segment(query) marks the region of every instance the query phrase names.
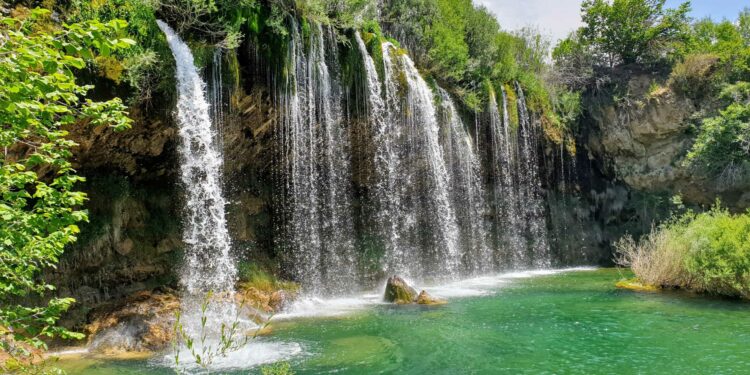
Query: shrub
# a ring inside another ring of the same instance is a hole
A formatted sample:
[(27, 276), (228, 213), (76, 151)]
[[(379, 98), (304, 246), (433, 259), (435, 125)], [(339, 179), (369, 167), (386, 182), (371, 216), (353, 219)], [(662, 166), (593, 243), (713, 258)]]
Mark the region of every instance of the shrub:
[(670, 87), (677, 92), (690, 98), (695, 100), (703, 98), (709, 95), (713, 90), (716, 84), (714, 74), (718, 68), (719, 57), (712, 54), (694, 54), (688, 56), (674, 67), (670, 76), (668, 83)]
[(750, 298), (750, 212), (738, 215), (734, 215), (716, 205), (711, 211), (698, 214), (688, 213), (657, 228), (638, 242), (627, 236), (615, 244), (617, 251), (617, 263), (631, 268), (641, 282), (662, 287), (678, 287), (706, 293), (745, 298)]
[(271, 292), (281, 289), (289, 291), (297, 291), (299, 286), (293, 282), (281, 281), (271, 273), (267, 271), (256, 263), (244, 262), (240, 262), (238, 269), (239, 279), (246, 287), (253, 287), (259, 290)]
[(646, 284), (660, 286), (689, 286), (689, 277), (683, 261), (688, 250), (675, 235), (676, 233), (667, 226), (658, 230), (654, 230), (639, 241), (635, 241), (631, 236), (626, 236), (615, 244), (617, 251), (616, 262), (621, 265), (630, 267), (640, 281)]
[(733, 103), (720, 112), (718, 116), (703, 120), (694, 144), (687, 155), (686, 164), (699, 167), (712, 175), (721, 177), (723, 184), (735, 184), (744, 180), (750, 161), (750, 104), (740, 103)]
[(732, 215), (726, 210), (716, 208), (709, 212), (696, 216), (683, 230), (684, 241), (690, 243), (690, 252), (685, 262), (686, 268), (690, 274), (694, 276), (692, 288), (717, 294), (750, 298), (750, 214), (738, 215)]
[(262, 375), (293, 375), (296, 373), (292, 369), (290, 364), (287, 362), (280, 362), (275, 364), (261, 367), (261, 371)]

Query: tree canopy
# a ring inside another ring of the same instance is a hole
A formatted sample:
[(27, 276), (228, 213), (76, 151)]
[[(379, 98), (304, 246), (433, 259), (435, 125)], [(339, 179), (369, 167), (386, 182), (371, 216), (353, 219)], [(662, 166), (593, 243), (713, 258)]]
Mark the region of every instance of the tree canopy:
[[(0, 350), (15, 357), (28, 357), (34, 348), (44, 347), (44, 337), (80, 337), (55, 325), (59, 317), (74, 301), (69, 298), (54, 298), (49, 295), (54, 287), (39, 280), (39, 271), (55, 265), (65, 246), (75, 241), (79, 230), (76, 223), (87, 220), (87, 213), (80, 208), (87, 197), (74, 186), (84, 179), (77, 175), (70, 162), (71, 150), (76, 144), (68, 138), (65, 127), (78, 123), (111, 126), (119, 130), (129, 127), (130, 123), (120, 100), (96, 101), (85, 98), (92, 86), (81, 86), (76, 81), (75, 72), (82, 69), (97, 56), (107, 56), (116, 50), (129, 47), (134, 42), (122, 36), (126, 23), (116, 20), (105, 23), (97, 21), (59, 25), (50, 18), (50, 11), (41, 9), (31, 10), (21, 7), (16, 9), (14, 17), (0, 17), (0, 92), (0, 147), (4, 150), (0, 156), (0, 216), (2, 224), (0, 228)], [(28, 305), (34, 296), (46, 302), (38, 306)]]
[(665, 0), (615, 0), (610, 2), (603, 0), (585, 0), (582, 4), (581, 8), (584, 25), (578, 33), (583, 43), (592, 47), (594, 51), (609, 61), (611, 65), (621, 62), (626, 64), (638, 62), (647, 57), (657, 56), (663, 53), (666, 46), (671, 43), (684, 37), (688, 24), (688, 14), (691, 4), (687, 2), (674, 9), (665, 9)]

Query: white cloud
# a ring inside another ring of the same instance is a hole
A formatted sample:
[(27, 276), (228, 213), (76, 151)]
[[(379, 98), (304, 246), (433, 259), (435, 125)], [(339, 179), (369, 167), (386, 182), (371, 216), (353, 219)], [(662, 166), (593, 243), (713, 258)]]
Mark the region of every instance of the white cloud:
[(581, 25), (580, 8), (581, 0), (475, 0), (478, 4), (483, 4), (495, 14), (504, 30), (516, 30), (528, 26), (536, 27), (542, 32), (551, 36), (553, 41), (564, 38), (572, 31)]

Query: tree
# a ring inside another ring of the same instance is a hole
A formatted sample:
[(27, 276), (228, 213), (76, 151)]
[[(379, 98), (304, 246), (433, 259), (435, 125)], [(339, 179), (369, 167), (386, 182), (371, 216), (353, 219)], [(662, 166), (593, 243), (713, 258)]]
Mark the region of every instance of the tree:
[(608, 61), (610, 66), (620, 62), (627, 64), (638, 62), (656, 57), (663, 52), (666, 45), (685, 37), (688, 23), (689, 2), (684, 3), (675, 9), (664, 9), (665, 0), (615, 0), (611, 2), (604, 0), (585, 0), (582, 4), (582, 18), (585, 25), (579, 31), (582, 41), (590, 45)]
[(567, 38), (560, 41), (552, 52), (552, 58), (554, 62), (554, 69), (551, 69), (548, 77), (554, 84), (558, 84), (574, 90), (583, 90), (592, 80), (594, 76), (594, 57), (588, 46), (580, 41), (580, 37), (576, 32), (572, 32)]
[(496, 35), (500, 32), (500, 27), (494, 15), (485, 6), (479, 6), (471, 9), (467, 12), (466, 33), (465, 37), (468, 48), (468, 52), (471, 57), (470, 62), (470, 68), (475, 68), (482, 74), (486, 75), (490, 73), (495, 60), (498, 48), (495, 42)]
[(731, 102), (725, 109), (721, 110), (717, 116), (709, 118), (703, 120), (694, 143), (686, 159), (687, 165), (697, 166), (712, 175), (720, 178), (722, 184), (730, 185), (745, 178), (750, 167), (750, 83), (740, 82), (736, 84), (727, 86), (719, 96), (720, 100)]
[(740, 14), (738, 20), (738, 27), (743, 38), (746, 46), (750, 46), (750, 7), (746, 7)]
[[(71, 149), (77, 145), (67, 137), (66, 127), (75, 124), (109, 125), (120, 131), (131, 125), (120, 100), (94, 101), (84, 98), (90, 87), (77, 84), (74, 72), (82, 69), (98, 55), (107, 56), (115, 50), (128, 47), (135, 42), (122, 36), (126, 22), (115, 20), (104, 23), (96, 21), (59, 25), (52, 21), (49, 10), (40, 9), (32, 10), (18, 7), (13, 18), (0, 16), (0, 141), (0, 260), (0, 353), (20, 360), (0, 362), (0, 370), (8, 370), (8, 365), (28, 363), (33, 350), (45, 348), (43, 338), (59, 337), (67, 338), (80, 336), (55, 325), (57, 321), (73, 302), (71, 298), (56, 298), (46, 295), (55, 288), (40, 280), (39, 274), (43, 269), (55, 266), (66, 245), (75, 241), (79, 230), (75, 223), (87, 220), (87, 213), (80, 208), (86, 198), (84, 192), (76, 191), (75, 185), (84, 179), (77, 175), (70, 162)], [(29, 301), (32, 297), (45, 302), (32, 305)]]
[(466, 16), (472, 5), (470, 0), (436, 0), (438, 14), (428, 29), (427, 34), (430, 46), (427, 55), (431, 64), (441, 76), (458, 82), (463, 78), (469, 58), (469, 47), (465, 42)]

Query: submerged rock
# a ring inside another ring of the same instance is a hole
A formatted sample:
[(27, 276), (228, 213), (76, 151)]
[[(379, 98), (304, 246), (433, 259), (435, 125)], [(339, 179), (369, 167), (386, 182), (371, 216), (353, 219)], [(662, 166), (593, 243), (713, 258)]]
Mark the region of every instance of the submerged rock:
[(422, 290), (418, 296), (416, 302), (417, 304), (424, 305), (440, 305), (445, 304), (448, 302), (446, 300), (432, 296), (424, 290)]
[(657, 286), (652, 285), (643, 283), (636, 279), (630, 279), (626, 280), (622, 280), (616, 283), (616, 287), (620, 289), (625, 289), (634, 291), (645, 292), (655, 292), (661, 289)]
[(395, 275), (388, 278), (385, 290), (384, 299), (386, 302), (390, 302), (398, 304), (409, 304), (417, 301), (417, 291), (406, 283), (401, 277)]

